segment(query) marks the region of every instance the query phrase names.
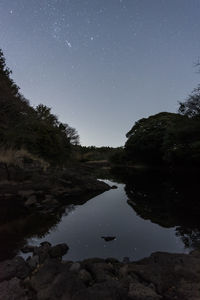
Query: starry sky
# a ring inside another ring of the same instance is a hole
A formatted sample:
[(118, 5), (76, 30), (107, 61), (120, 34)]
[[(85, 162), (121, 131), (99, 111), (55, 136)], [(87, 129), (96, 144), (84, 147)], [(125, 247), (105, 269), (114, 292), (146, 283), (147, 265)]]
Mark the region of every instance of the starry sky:
[(3, 51), (8, 65), (13, 71), (12, 77), (21, 88), (22, 94), (28, 99), (33, 106), (42, 103), (52, 108), (52, 112), (58, 116), (60, 120), (77, 129), (80, 135), (81, 145), (110, 146), (122, 146), (126, 140), (125, 135), (138, 119), (163, 111), (177, 112), (178, 102), (184, 100), (200, 81), (200, 76), (193, 67), (200, 55), (200, 0), (0, 0), (0, 47)]

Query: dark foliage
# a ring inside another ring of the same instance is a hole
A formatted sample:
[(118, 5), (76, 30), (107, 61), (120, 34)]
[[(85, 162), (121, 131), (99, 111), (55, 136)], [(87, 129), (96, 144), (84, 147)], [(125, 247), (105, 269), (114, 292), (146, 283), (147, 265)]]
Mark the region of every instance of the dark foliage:
[(72, 144), (77, 144), (79, 140), (79, 137), (75, 129), (66, 124), (62, 124), (55, 115), (52, 114), (50, 108), (42, 104), (38, 105), (35, 109), (29, 105), (29, 102), (19, 93), (19, 88), (10, 77), (11, 71), (6, 66), (5, 59), (2, 51), (0, 49), (0, 148), (10, 148), (17, 149), (24, 148), (29, 151), (29, 152), (46, 160), (52, 164), (64, 164), (69, 158)]
[(83, 162), (92, 161), (104, 161), (102, 160), (109, 161), (116, 153), (120, 152), (122, 148), (120, 147), (116, 148), (104, 146), (103, 147), (89, 146), (80, 146), (80, 145), (74, 148), (77, 154), (78, 160)]
[(163, 165), (161, 164), (173, 165), (200, 166), (200, 86), (188, 98), (186, 102), (180, 103), (179, 114), (163, 112), (138, 121), (127, 134), (128, 139), (125, 145), (125, 159), (134, 163), (151, 164)]
[(175, 124), (179, 119), (184, 117), (177, 114), (164, 112), (148, 117), (149, 118), (144, 118), (135, 123), (135, 124), (132, 128), (127, 134), (128, 139), (125, 145), (125, 151), (127, 159), (134, 162), (153, 164), (162, 164), (165, 154), (166, 149), (165, 146), (165, 139), (170, 129), (174, 128)]
[(200, 116), (200, 85), (195, 89), (193, 91), (186, 100), (185, 102), (180, 102), (179, 113), (185, 115), (192, 118), (196, 116)]

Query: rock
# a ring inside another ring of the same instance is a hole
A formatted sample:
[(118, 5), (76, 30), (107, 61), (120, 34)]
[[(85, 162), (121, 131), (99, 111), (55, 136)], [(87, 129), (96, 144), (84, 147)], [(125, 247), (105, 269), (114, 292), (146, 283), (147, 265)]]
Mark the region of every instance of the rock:
[(11, 260), (7, 260), (2, 262), (0, 262), (0, 282), (11, 279), (11, 278), (16, 277), (20, 279), (22, 279), (28, 276), (30, 272), (30, 268), (29, 267), (22, 257), (20, 257), (18, 256)]
[(55, 210), (55, 207), (52, 207), (46, 208), (42, 206), (40, 212), (40, 213), (44, 215), (45, 213), (45, 215), (48, 214), (49, 215), (50, 214), (54, 215), (53, 214)]
[(51, 285), (55, 277), (63, 271), (64, 265), (63, 265), (56, 260), (56, 261), (52, 259), (47, 259), (44, 263), (39, 269), (38, 272), (33, 275), (30, 280), (30, 284), (32, 288), (36, 291), (38, 291), (46, 288)]
[(20, 281), (19, 279), (15, 277), (8, 281), (4, 281), (0, 283), (0, 300), (28, 300), (27, 293), (26, 289), (25, 289), (20, 285)]
[(78, 272), (79, 271), (81, 267), (80, 263), (76, 262), (72, 264), (69, 270), (73, 272)]
[(90, 272), (90, 273), (96, 282), (103, 282), (112, 279), (116, 277), (116, 271), (113, 265), (109, 263), (105, 263), (105, 261), (101, 263), (93, 263), (91, 262), (87, 264), (84, 266), (87, 271)]
[(30, 267), (32, 271), (38, 266), (39, 262), (39, 257), (40, 256), (36, 255), (32, 257), (28, 257), (28, 259), (26, 261), (29, 266)]
[(116, 240), (116, 237), (112, 236), (102, 236), (101, 238), (105, 240), (106, 242), (114, 240)]
[(162, 299), (162, 297), (156, 293), (154, 289), (150, 288), (149, 286), (145, 286), (145, 285), (138, 282), (133, 282), (135, 283), (131, 283), (129, 287), (128, 296), (131, 298), (129, 299), (138, 300), (158, 300)]
[(159, 300), (164, 299), (168, 300), (175, 299), (199, 300), (200, 282), (200, 252), (194, 250), (190, 255), (182, 254), (175, 254), (156, 252), (149, 257), (136, 262), (129, 262), (127, 259), (126, 263), (120, 262), (113, 258), (103, 259), (97, 258), (89, 259), (79, 262), (61, 261), (60, 259), (68, 249), (67, 244), (62, 244), (51, 247), (51, 244), (47, 242), (42, 242), (39, 247), (34, 247), (33, 252), (33, 256), (28, 258), (26, 262), (20, 257), (2, 262), (0, 262), (0, 300), (28, 300), (32, 299), (45, 300), (62, 300), (66, 299), (79, 300), (132, 300)]
[(122, 277), (126, 277), (128, 274), (128, 266), (129, 265), (125, 264), (119, 269), (119, 275)]
[(50, 244), (48, 243), (43, 243), (43, 245), (34, 248), (34, 255), (37, 255), (39, 258), (39, 263), (43, 263), (48, 257), (49, 259), (49, 251), (51, 248)]
[(92, 281), (92, 277), (90, 273), (84, 269), (83, 269), (81, 270), (80, 270), (79, 274), (79, 278), (87, 285)]
[(45, 195), (45, 198), (42, 202), (42, 204), (53, 205), (51, 206), (56, 206), (60, 203), (51, 195)]
[(124, 300), (129, 300), (131, 299), (127, 297), (127, 293), (125, 289), (121, 286), (120, 285), (118, 281), (110, 280), (101, 283), (97, 283), (86, 289), (81, 289), (77, 290), (72, 299), (75, 300)]
[(67, 245), (68, 244), (62, 243), (64, 244), (59, 244), (55, 246), (51, 247), (49, 251), (50, 257), (55, 258), (60, 258), (67, 253), (67, 252), (69, 248)]
[(115, 189), (119, 188), (115, 185), (111, 186), (111, 189)]
[(23, 198), (27, 198), (34, 194), (34, 190), (20, 190), (22, 191), (18, 191), (18, 195), (22, 197)]
[(59, 261), (52, 259), (44, 261), (45, 262), (38, 271), (31, 279), (30, 283), (32, 288), (36, 291), (38, 300), (51, 299), (71, 299), (76, 292), (85, 288), (85, 286), (81, 279), (76, 275), (78, 274), (69, 271), (69, 266), (61, 263)]
[(37, 200), (36, 196), (34, 195), (33, 195), (29, 197), (27, 201), (26, 201), (24, 205), (27, 206), (25, 207), (31, 206), (35, 204), (36, 204)]
[(27, 253), (34, 252), (34, 250), (35, 246), (32, 246), (28, 245), (24, 247), (20, 250), (24, 253)]
[(12, 195), (14, 194), (6, 193), (3, 195), (5, 198), (10, 198), (14, 196)]
[(40, 246), (51, 247), (51, 243), (47, 242), (49, 241), (43, 241), (45, 242), (41, 242), (40, 245)]
[(50, 194), (46, 194), (45, 196), (45, 200), (47, 200), (48, 201), (53, 199), (53, 196)]

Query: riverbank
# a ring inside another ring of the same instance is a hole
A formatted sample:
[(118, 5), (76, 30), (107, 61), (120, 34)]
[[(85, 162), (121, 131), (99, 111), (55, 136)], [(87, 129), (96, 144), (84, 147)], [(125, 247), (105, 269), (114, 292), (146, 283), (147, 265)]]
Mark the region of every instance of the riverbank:
[(89, 198), (110, 189), (111, 187), (102, 181), (98, 181), (92, 172), (83, 166), (73, 166), (63, 169), (57, 169), (53, 168), (46, 170), (30, 166), (25, 168), (9, 167), (9, 177), (8, 179), (6, 167), (2, 163), (0, 166), (0, 205), (2, 213), (0, 217), (0, 223), (4, 223), (9, 220), (12, 220), (19, 215), (26, 215), (37, 211), (46, 214), (51, 213), (59, 207), (68, 203), (73, 199), (85, 196)]
[(29, 300), (33, 299), (44, 300), (66, 299), (79, 300), (94, 300), (92, 299), (116, 300), (121, 299), (126, 300), (158, 300), (162, 299), (169, 300), (173, 299), (182, 300), (199, 300), (200, 278), (199, 279), (200, 267), (200, 251), (194, 251), (189, 254), (174, 254), (158, 252), (153, 254), (149, 257), (136, 262), (129, 262), (127, 258), (123, 263), (113, 258), (102, 259), (93, 258), (78, 262), (67, 261), (63, 261), (62, 257), (68, 250), (68, 246), (63, 244), (52, 246), (47, 242), (43, 242), (39, 247), (27, 247), (22, 250), (25, 252), (31, 251), (32, 255), (25, 261), (22, 257), (16, 257), (11, 260), (4, 261), (0, 263), (0, 300)]

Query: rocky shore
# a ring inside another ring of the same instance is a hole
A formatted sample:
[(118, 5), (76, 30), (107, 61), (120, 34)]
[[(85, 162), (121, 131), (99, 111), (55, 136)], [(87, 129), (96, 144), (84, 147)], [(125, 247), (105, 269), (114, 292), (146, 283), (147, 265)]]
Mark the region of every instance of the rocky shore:
[(85, 197), (89, 198), (101, 193), (110, 189), (111, 187), (105, 183), (97, 180), (91, 170), (80, 166), (74, 167), (69, 167), (61, 170), (59, 169), (49, 169), (45, 171), (40, 168), (29, 166), (23, 168), (9, 167), (9, 180), (7, 175), (7, 171), (1, 163), (0, 168), (0, 206), (2, 209), (2, 213), (0, 217), (0, 223), (4, 221), (4, 216), (8, 219), (10, 213), (11, 215), (11, 219), (18, 214), (25, 214), (39, 211), (38, 212), (47, 214), (52, 212), (59, 207), (68, 203), (76, 198), (79, 199)]
[(54, 300), (58, 299), (67, 300), (125, 300), (170, 300), (174, 299), (179, 300), (200, 300), (200, 251), (194, 251), (189, 254), (173, 254), (157, 252), (153, 254), (149, 257), (136, 262), (129, 262), (128, 260), (121, 262), (113, 258), (102, 259), (98, 258), (92, 258), (79, 262), (63, 261), (62, 257), (68, 250), (68, 246), (64, 244), (53, 246), (47, 242), (43, 242), (39, 247), (27, 246), (21, 251), (33, 253), (25, 260), (21, 257), (16, 257), (11, 260), (4, 261), (0, 263), (0, 300), (27, 300), (31, 299), (40, 300)]

